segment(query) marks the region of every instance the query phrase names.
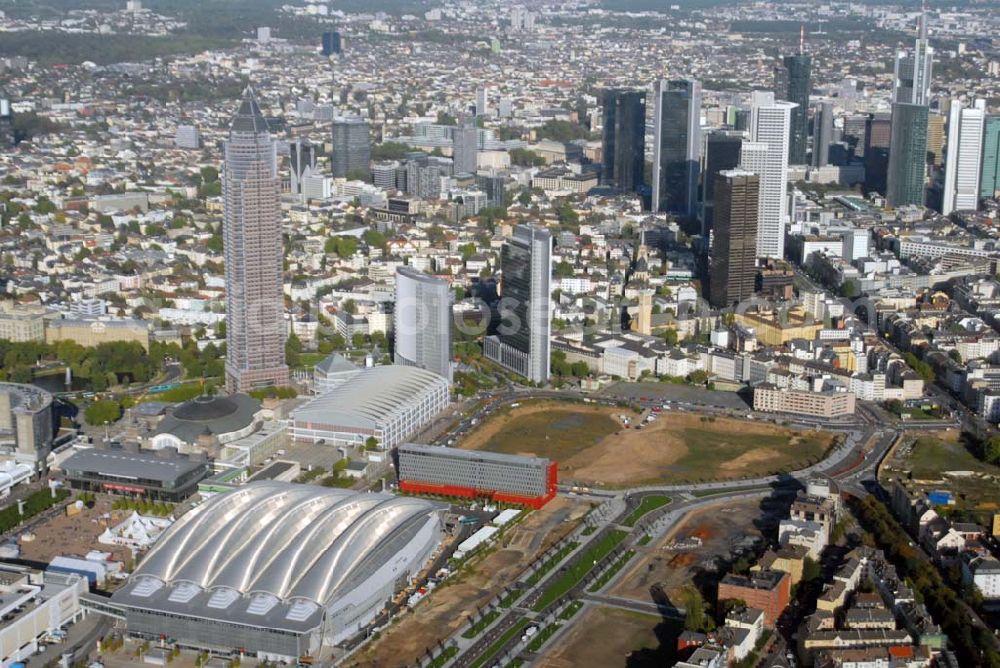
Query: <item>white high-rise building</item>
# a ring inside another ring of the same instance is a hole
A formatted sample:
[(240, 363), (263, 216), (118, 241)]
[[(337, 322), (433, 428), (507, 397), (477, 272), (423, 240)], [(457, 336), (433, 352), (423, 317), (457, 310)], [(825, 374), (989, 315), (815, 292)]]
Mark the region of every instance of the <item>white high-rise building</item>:
[(419, 367), (439, 374), (452, 382), (452, 291), (448, 282), (404, 265), (396, 270), (396, 297), (394, 313), (395, 363)]
[(944, 188), (941, 213), (945, 216), (956, 210), (976, 210), (978, 206), (985, 116), (985, 100), (977, 99), (971, 107), (963, 107), (957, 99), (952, 101), (948, 122)]
[(893, 102), (927, 106), (930, 102), (930, 91), (934, 50), (929, 44), (926, 20), (926, 14), (921, 14), (918, 30), (918, 34), (913, 51), (904, 50), (897, 52), (894, 74), (894, 93)]
[(760, 176), (760, 185), (757, 256), (783, 258), (787, 210), (787, 185), (790, 115), (796, 104), (784, 101), (776, 101), (772, 91), (753, 91), (751, 101), (750, 136), (751, 144), (763, 144), (766, 148), (745, 144), (741, 150), (741, 168), (755, 172)]
[(487, 116), (489, 112), (488, 104), (489, 94), (489, 90), (488, 86), (480, 86), (476, 92), (475, 113), (477, 117), (482, 116)]

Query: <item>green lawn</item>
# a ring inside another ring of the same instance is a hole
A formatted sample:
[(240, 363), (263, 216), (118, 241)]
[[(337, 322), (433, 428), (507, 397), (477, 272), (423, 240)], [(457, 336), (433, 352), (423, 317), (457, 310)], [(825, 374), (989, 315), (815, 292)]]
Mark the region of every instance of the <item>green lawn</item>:
[(588, 587), (588, 591), (592, 593), (597, 592), (615, 577), (615, 576), (635, 555), (635, 551), (628, 550), (619, 558)]
[(310, 369), (323, 360), (328, 356), (328, 354), (313, 352), (304, 352), (299, 354), (299, 366), (302, 368)]
[(623, 520), (622, 524), (626, 526), (633, 527), (639, 519), (648, 513), (654, 510), (670, 503), (672, 499), (668, 496), (660, 495), (650, 495), (643, 498), (639, 506)]
[(572, 541), (561, 548), (549, 559), (534, 572), (529, 576), (525, 583), (530, 586), (535, 584), (580, 544), (576, 542)]
[(970, 471), (994, 474), (1000, 474), (1000, 467), (993, 466), (980, 461), (973, 455), (960, 443), (945, 441), (931, 437), (920, 437), (915, 443), (912, 451), (908, 458), (908, 462), (914, 479), (939, 479), (943, 471)]
[[(681, 429), (678, 433), (687, 445), (687, 451), (670, 467), (674, 477), (714, 479), (728, 477), (767, 475), (779, 471), (793, 470), (802, 466), (807, 462), (820, 460), (832, 443), (832, 434), (789, 433), (775, 434), (763, 434), (755, 433), (749, 436), (722, 428), (717, 425), (709, 428), (691, 427)], [(737, 469), (732, 469), (722, 476), (718, 474), (721, 465), (762, 449), (773, 450), (775, 454), (764, 459), (748, 461)]]
[(626, 532), (618, 530), (612, 530), (590, 546), (577, 560), (574, 564), (554, 579), (538, 600), (533, 608), (536, 611), (540, 611), (562, 596), (576, 585), (594, 568), (595, 564), (606, 556), (627, 536)]
[(480, 620), (475, 623), (467, 630), (462, 635), (463, 638), (472, 639), (481, 633), (500, 616), (500, 610), (491, 610), (484, 615)]
[(449, 646), (437, 657), (428, 664), (427, 663), (427, 668), (441, 668), (449, 662), (451, 658), (458, 654), (459, 650), (456, 646)]
[(523, 619), (504, 633), (492, 644), (471, 664), (471, 668), (481, 668), (489, 662), (511, 638), (521, 633), (530, 623), (528, 619)]
[(607, 436), (619, 430), (618, 422), (605, 413), (554, 407), (554, 410), (542, 411), (515, 417), (482, 445), (481, 450), (512, 454), (531, 451), (533, 443), (542, 446), (539, 455), (560, 461), (566, 460), (575, 454), (598, 443)]

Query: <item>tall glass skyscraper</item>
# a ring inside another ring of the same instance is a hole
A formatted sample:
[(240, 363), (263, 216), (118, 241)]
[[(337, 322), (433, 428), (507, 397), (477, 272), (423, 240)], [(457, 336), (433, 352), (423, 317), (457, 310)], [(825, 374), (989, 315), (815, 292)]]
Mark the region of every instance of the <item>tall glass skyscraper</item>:
[(894, 102), (922, 105), (930, 105), (930, 91), (934, 50), (929, 44), (926, 19), (926, 15), (922, 14), (919, 21), (918, 34), (912, 51), (905, 50), (897, 52), (894, 71)]
[(332, 152), (331, 159), (333, 177), (346, 177), (350, 173), (361, 175), (369, 173), (371, 151), (370, 144), (369, 123), (361, 117), (342, 117), (334, 119), (332, 126)]
[(888, 205), (893, 208), (909, 205), (923, 206), (925, 202), (925, 171), (927, 152), (928, 106), (905, 103), (894, 103), (892, 107), (891, 135), (887, 175), (887, 189), (886, 196)]
[(546, 383), (549, 377), (551, 310), (551, 255), (552, 239), (550, 230), (532, 225), (515, 226), (513, 235), (504, 245), (501, 252), (502, 291), (499, 309), (500, 321), (496, 335), (487, 337), (484, 343), (484, 352), (488, 358), (536, 383)]
[(654, 87), (654, 127), (652, 193), (652, 211), (664, 211), (692, 217), (696, 214), (698, 180), (701, 151), (700, 123), (701, 89), (699, 82), (692, 80), (659, 80)]
[(714, 225), (714, 190), (717, 174), (722, 171), (736, 168), (740, 163), (743, 140), (742, 132), (734, 131), (718, 130), (707, 134), (705, 144), (705, 166), (702, 184), (702, 234), (707, 238)]
[(822, 102), (815, 108), (812, 156), (812, 166), (817, 167), (825, 167), (829, 162), (829, 149), (833, 139), (833, 105), (829, 102)]
[(623, 192), (637, 192), (644, 182), (645, 130), (645, 93), (641, 91), (615, 89), (605, 91), (603, 99), (603, 182)]
[(802, 53), (783, 57), (782, 65), (775, 69), (775, 94), (777, 99), (791, 102), (798, 106), (791, 109), (789, 129), (788, 158), (790, 164), (799, 165), (807, 164), (806, 158), (807, 154), (808, 122), (807, 113), (811, 88), (811, 56)]
[(394, 328), (395, 336), (394, 363), (419, 367), (436, 373), (452, 381), (452, 292), (448, 282), (412, 268), (404, 266), (396, 269), (396, 293), (394, 313)]
[(982, 167), (980, 185), (980, 196), (984, 198), (993, 198), (1000, 192), (1000, 115), (987, 115), (984, 125)]
[(276, 148), (252, 90), (248, 88), (232, 121), (228, 140), (225, 144), (222, 180), (224, 205), (223, 231), (227, 306), (227, 355), (225, 367), (227, 391), (245, 391), (261, 386), (289, 384), (289, 372), (285, 362), (286, 325), (284, 319), (283, 274), (283, 257), (280, 202), (280, 182), (277, 171)]

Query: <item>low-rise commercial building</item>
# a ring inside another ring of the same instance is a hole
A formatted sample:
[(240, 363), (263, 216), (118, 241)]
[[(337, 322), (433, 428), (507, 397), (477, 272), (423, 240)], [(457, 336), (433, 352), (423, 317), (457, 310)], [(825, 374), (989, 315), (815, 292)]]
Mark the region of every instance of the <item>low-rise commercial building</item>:
[(58, 632), (63, 625), (77, 621), (85, 614), (80, 605), (80, 596), (88, 591), (88, 579), (80, 575), (37, 570), (22, 566), (0, 562), (0, 616), (4, 620), (0, 627), (0, 665), (6, 666), (25, 661), (39, 650), (39, 642), (50, 632)]
[(158, 451), (141, 451), (137, 449), (94, 448), (79, 451), (64, 461), (61, 466), (72, 489), (139, 497), (155, 501), (177, 502), (185, 499), (197, 491), (198, 482), (209, 475), (211, 467), (207, 459), (200, 455), (185, 456), (168, 447)]
[(764, 412), (787, 413), (825, 418), (841, 417), (855, 414), (856, 398), (853, 393), (828, 391), (817, 392), (783, 389), (769, 383), (762, 383), (753, 388), (753, 410)]
[(557, 464), (548, 459), (409, 443), (399, 447), (397, 453), (397, 467), (400, 489), (407, 491), (464, 497), (484, 497), (496, 501), (521, 504), (539, 509), (555, 496), (557, 484)]
[(65, 340), (74, 341), (85, 347), (93, 347), (102, 343), (117, 342), (138, 342), (148, 351), (150, 340), (150, 324), (140, 320), (123, 319), (119, 320), (111, 319), (63, 319), (50, 321), (45, 331), (45, 342), (52, 344)]

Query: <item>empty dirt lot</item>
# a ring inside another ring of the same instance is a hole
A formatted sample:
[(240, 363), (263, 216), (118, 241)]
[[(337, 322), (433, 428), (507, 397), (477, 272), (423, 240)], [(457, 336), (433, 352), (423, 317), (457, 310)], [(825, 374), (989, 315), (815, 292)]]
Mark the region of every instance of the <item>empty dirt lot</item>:
[(606, 607), (592, 607), (587, 609), (570, 629), (552, 645), (534, 665), (540, 668), (574, 668), (586, 666), (643, 668), (647, 666), (666, 666), (672, 655), (670, 643), (677, 630), (657, 616), (644, 614), (622, 609)]
[[(660, 540), (645, 547), (643, 553), (633, 562), (633, 566), (620, 579), (612, 591), (613, 595), (644, 601), (652, 601), (651, 588), (655, 585), (661, 587), (672, 602), (676, 602), (681, 589), (692, 582), (699, 573), (712, 568), (717, 559), (727, 559), (742, 546), (748, 546), (752, 540), (762, 537), (762, 526), (766, 531), (775, 520), (762, 524), (761, 499), (720, 503), (695, 512)], [(703, 544), (695, 549), (682, 551), (664, 549), (672, 542), (697, 537)]]
[(567, 482), (615, 487), (745, 478), (800, 468), (821, 458), (834, 441), (834, 435), (826, 432), (803, 432), (768, 423), (727, 418), (705, 419), (695, 414), (663, 411), (654, 422), (639, 430), (623, 426), (620, 416), (625, 415), (634, 425), (638, 415), (627, 409), (547, 401), (527, 404), (494, 416), (460, 443), (458, 447), (547, 457), (559, 462), (560, 479)]
[(512, 582), (527, 566), (536, 555), (571, 531), (588, 511), (589, 505), (578, 500), (558, 497), (540, 510), (536, 511), (506, 534), (497, 550), (457, 575), (419, 604), (412, 612), (398, 618), (397, 622), (384, 631), (376, 642), (349, 661), (347, 665), (383, 668), (413, 665), (420, 656), (440, 639), (446, 639), (462, 625), (470, 612), (485, 604), (506, 585)]

